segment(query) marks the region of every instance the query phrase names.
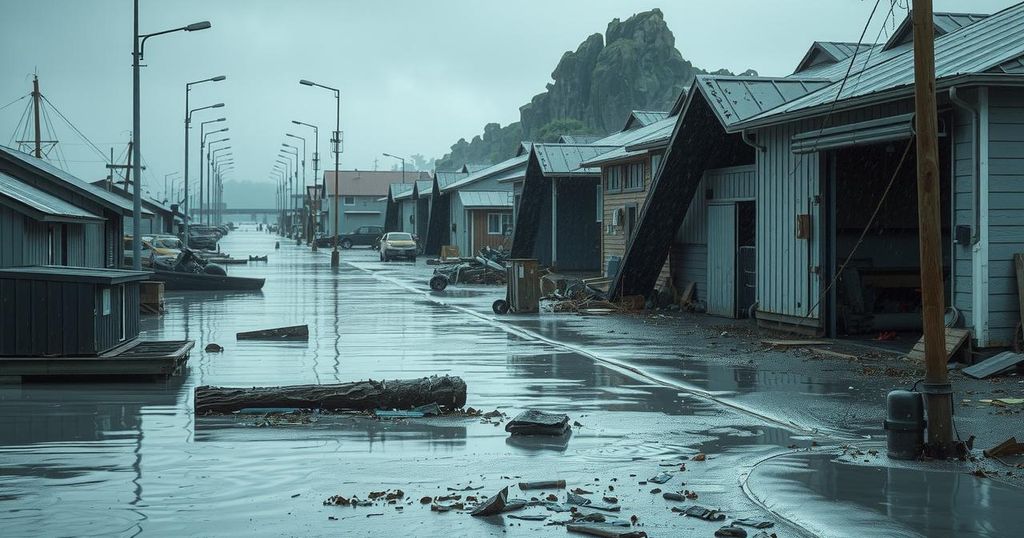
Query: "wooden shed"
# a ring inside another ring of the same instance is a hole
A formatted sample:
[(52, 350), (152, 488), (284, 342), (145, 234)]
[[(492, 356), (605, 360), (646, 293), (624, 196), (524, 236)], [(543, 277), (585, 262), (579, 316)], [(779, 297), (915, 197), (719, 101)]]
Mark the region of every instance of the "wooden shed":
[(38, 357), (45, 356), (96, 356), (139, 337), (139, 281), (147, 279), (148, 273), (124, 270), (58, 266), (32, 266), (0, 269), (0, 356)]

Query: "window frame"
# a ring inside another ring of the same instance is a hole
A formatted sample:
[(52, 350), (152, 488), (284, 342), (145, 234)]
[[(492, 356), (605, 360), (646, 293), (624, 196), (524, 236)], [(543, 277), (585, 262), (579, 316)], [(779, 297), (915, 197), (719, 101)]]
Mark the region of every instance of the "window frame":
[(643, 160), (637, 162), (633, 162), (623, 165), (625, 172), (622, 179), (622, 187), (621, 192), (638, 192), (643, 191), (646, 183), (645, 172), (646, 172)]
[[(355, 206), (356, 204), (355, 196), (348, 195), (350, 196), (343, 196), (342, 199), (342, 204), (345, 206)], [(351, 203), (348, 201), (351, 200)]]
[[(486, 217), (487, 221), (487, 226), (486, 231), (487, 235), (504, 235), (503, 226), (503, 220), (506, 213), (498, 212), (488, 212)], [(491, 225), (497, 223), (497, 230)], [(494, 222), (491, 221), (495, 218)]]
[(612, 193), (617, 193), (622, 192), (622, 165), (615, 165), (604, 168), (604, 180), (605, 192)]

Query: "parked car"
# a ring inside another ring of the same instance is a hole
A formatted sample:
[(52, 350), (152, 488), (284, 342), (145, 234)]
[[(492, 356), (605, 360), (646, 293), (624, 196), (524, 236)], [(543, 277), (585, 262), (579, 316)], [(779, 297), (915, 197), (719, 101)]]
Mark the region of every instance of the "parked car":
[(367, 246), (374, 247), (379, 241), (384, 232), (383, 226), (362, 226), (352, 232), (342, 234), (340, 237), (339, 246), (344, 249), (349, 249), (355, 246)]
[(405, 232), (390, 232), (381, 237), (380, 248), (380, 260), (386, 262), (396, 257), (402, 257), (412, 261), (416, 260), (418, 247), (413, 235)]
[(153, 235), (143, 236), (144, 244), (151, 246), (157, 256), (168, 256), (177, 257), (180, 253), (184, 244), (178, 237), (171, 235), (162, 235)]

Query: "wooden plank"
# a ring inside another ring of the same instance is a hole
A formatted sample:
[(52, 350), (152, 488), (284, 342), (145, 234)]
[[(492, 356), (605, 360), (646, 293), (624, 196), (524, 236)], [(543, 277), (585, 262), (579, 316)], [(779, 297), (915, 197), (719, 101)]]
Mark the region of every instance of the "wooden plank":
[(811, 346), (830, 345), (832, 342), (820, 340), (783, 340), (762, 340), (761, 343), (773, 347), (788, 347)]
[[(970, 339), (970, 331), (966, 329), (952, 328), (946, 328), (945, 333), (946, 357), (948, 362)], [(923, 336), (915, 345), (913, 349), (906, 356), (913, 360), (919, 360), (923, 361), (925, 356), (925, 348)], [(970, 351), (969, 348), (964, 351)]]
[(308, 325), (293, 326), (251, 331), (236, 333), (236, 339), (241, 340), (307, 340), (309, 334), (308, 329)]

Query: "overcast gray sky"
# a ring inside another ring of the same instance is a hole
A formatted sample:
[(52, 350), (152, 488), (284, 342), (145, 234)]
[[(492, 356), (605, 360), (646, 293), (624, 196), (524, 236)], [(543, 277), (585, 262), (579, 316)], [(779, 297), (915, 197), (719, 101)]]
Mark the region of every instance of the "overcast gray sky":
[[(755, 69), (764, 75), (788, 75), (813, 40), (856, 41), (875, 2), (868, 0), (680, 0), (665, 3), (646, 0), (290, 0), (141, 0), (141, 32), (150, 33), (207, 19), (213, 23), (211, 30), (154, 37), (148, 42), (142, 78), (142, 150), (150, 189), (161, 192), (165, 174), (183, 169), (184, 83), (224, 73), (228, 81), (193, 86), (191, 107), (224, 101), (227, 108), (198, 113), (195, 122), (227, 116), (238, 180), (267, 181), (279, 147), (288, 131), (312, 139), (312, 131), (290, 124), (295, 119), (320, 125), (321, 157), (328, 163), (328, 140), (334, 121), (334, 101), (330, 92), (298, 85), (301, 77), (342, 88), (343, 168), (373, 169), (375, 158), (383, 170), (393, 165), (380, 154), (441, 156), (459, 137), (472, 138), (488, 121), (506, 123), (518, 120), (518, 107), (543, 90), (563, 51), (572, 50), (590, 34), (604, 31), (609, 20), (660, 6), (683, 56), (701, 68)], [(132, 4), (130, 0), (3, 0), (0, 21), (0, 107), (31, 90), (31, 73), (38, 71), (43, 93), (102, 150), (123, 154), (131, 128), (131, 86)], [(65, 128), (57, 127), (72, 172), (86, 179), (105, 177), (104, 163)], [(1013, 0), (936, 0), (936, 10), (994, 12), (1017, 2)], [(0, 110), (0, 143), (10, 144), (25, 101)], [(881, 21), (892, 0), (882, 0), (876, 20)], [(867, 38), (872, 42), (880, 27), (875, 23)]]

